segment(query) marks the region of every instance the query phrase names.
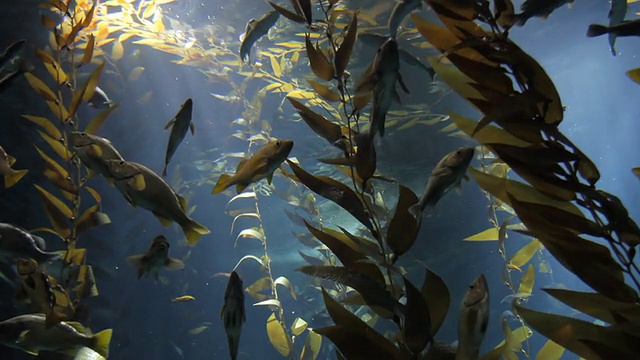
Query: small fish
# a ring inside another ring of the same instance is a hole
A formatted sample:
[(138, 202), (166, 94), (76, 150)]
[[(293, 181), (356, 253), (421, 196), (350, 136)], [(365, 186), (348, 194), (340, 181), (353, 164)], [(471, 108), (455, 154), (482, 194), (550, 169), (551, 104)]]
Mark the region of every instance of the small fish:
[[(163, 268), (170, 270), (179, 270), (184, 268), (184, 263), (180, 260), (168, 257), (168, 253), (170, 245), (164, 236), (160, 235), (153, 239), (149, 248), (145, 253), (138, 255), (134, 255), (127, 258), (127, 262), (136, 267), (137, 269), (138, 279), (140, 279), (143, 275), (152, 273), (157, 281), (158, 279), (159, 270)], [(174, 301), (178, 301), (175, 298)]]
[(410, 207), (408, 210), (416, 219), (420, 220), (423, 212), (428, 208), (433, 208), (436, 204), (451, 188), (455, 187), (459, 188), (469, 165), (473, 157), (474, 151), (474, 147), (466, 147), (450, 152), (442, 158), (433, 170), (427, 184), (425, 192), (418, 203)]
[[(609, 27), (614, 26), (623, 23), (625, 17), (627, 12), (627, 0), (611, 0), (611, 9), (608, 16), (609, 18)], [(615, 49), (615, 43), (617, 36), (615, 32), (610, 32), (608, 35), (608, 39), (611, 51), (614, 57), (618, 53)]]
[(112, 107), (114, 105), (105, 92), (98, 86), (96, 86), (94, 93), (88, 101), (88, 105), (92, 107), (97, 109), (106, 108)]
[(513, 20), (520, 26), (523, 26), (531, 17), (541, 17), (545, 19), (554, 11), (558, 8), (568, 3), (569, 5), (573, 4), (574, 0), (525, 0), (521, 7), (521, 13), (512, 15)]
[(16, 160), (15, 158), (7, 154), (4, 149), (0, 145), (0, 174), (3, 175), (5, 188), (9, 188), (13, 186), (23, 178), (28, 172), (28, 170), (14, 170), (12, 167)]
[(167, 176), (167, 167), (177, 148), (184, 138), (190, 128), (192, 135), (195, 135), (195, 128), (192, 122), (192, 113), (193, 103), (191, 98), (188, 98), (181, 106), (177, 114), (165, 125), (164, 130), (168, 129), (170, 127), (172, 128), (167, 149), (163, 171), (163, 177)]
[(270, 28), (275, 25), (280, 15), (276, 10), (272, 10), (257, 20), (253, 19), (249, 21), (246, 27), (244, 38), (243, 38), (240, 50), (240, 55), (243, 62), (248, 62), (251, 48), (255, 42), (263, 36), (267, 34)]
[(107, 160), (124, 160), (120, 154), (111, 143), (108, 139), (84, 132), (75, 132), (71, 132), (70, 141), (77, 155), (85, 166), (94, 174), (101, 174), (111, 182), (110, 177), (106, 163)]
[(30, 301), (31, 308), (34, 312), (43, 313), (46, 317), (45, 324), (45, 328), (48, 329), (60, 322), (66, 319), (66, 315), (55, 311), (56, 301), (56, 297), (47, 271), (40, 267), (36, 261), (32, 259), (17, 259), (17, 272), (20, 278), (22, 284), (21, 291), (22, 295)]
[(0, 71), (3, 75), (0, 75), (0, 94), (12, 84), (13, 80), (23, 73), (32, 71), (34, 67), (23, 55), (23, 50), (26, 40), (22, 39), (15, 42), (7, 47), (0, 56)]
[(465, 294), (462, 302), (458, 324), (458, 348), (456, 354), (456, 360), (478, 359), (480, 347), (487, 329), (489, 316), (489, 292), (484, 274), (474, 280)]
[[(432, 79), (435, 75), (434, 69), (425, 65), (417, 56), (407, 50), (403, 48), (399, 48), (398, 51), (400, 60), (409, 65), (417, 67), (423, 70), (429, 74)], [(370, 46), (380, 47), (389, 37), (383, 35), (371, 32), (362, 32), (358, 34), (358, 40), (362, 40), (363, 43)]]
[(233, 360), (237, 358), (238, 349), (242, 326), (246, 319), (244, 304), (244, 296), (243, 283), (237, 272), (233, 271), (230, 276), (226, 289), (224, 299), (224, 304), (221, 310), (221, 317), (223, 320), (225, 330), (227, 334), (229, 350), (231, 358)]
[(176, 194), (173, 190), (163, 179), (150, 169), (138, 163), (121, 160), (107, 160), (106, 162), (109, 174), (115, 182), (116, 187), (132, 206), (140, 206), (152, 212), (165, 227), (174, 222), (181, 226), (187, 240), (192, 245), (198, 242), (201, 235), (209, 234), (210, 230), (189, 217), (185, 213), (188, 207), (185, 199)]
[(190, 295), (185, 295), (183, 296), (177, 297), (173, 299), (172, 298), (172, 302), (183, 302), (196, 300), (194, 299), (196, 298)]
[(11, 260), (22, 258), (28, 258), (36, 260), (39, 263), (52, 262), (58, 259), (61, 255), (57, 253), (53, 253), (45, 252), (45, 240), (30, 233), (23, 229), (7, 223), (0, 223), (0, 259)]
[(417, 9), (422, 9), (422, 0), (399, 0), (396, 4), (393, 10), (389, 19), (388, 25), (389, 31), (389, 36), (394, 39), (396, 38), (398, 28), (401, 23), (407, 15)]
[(397, 42), (393, 39), (389, 37), (380, 47), (373, 62), (365, 72), (363, 79), (356, 85), (356, 93), (371, 91), (372, 95), (372, 105), (370, 125), (370, 137), (373, 138), (377, 132), (380, 132), (380, 137), (384, 136), (386, 114), (389, 110), (393, 100), (400, 102), (395, 86), (398, 81), (407, 95), (410, 92), (404, 83), (399, 72), (399, 55)]
[(594, 24), (590, 25), (587, 31), (587, 37), (595, 37), (600, 36), (604, 34), (614, 34), (619, 37), (636, 36), (640, 36), (640, 19), (634, 19), (636, 20), (622, 22), (620, 24), (608, 27), (603, 25), (598, 24)]
[(276, 140), (270, 142), (265, 145), (252, 156), (248, 159), (243, 160), (238, 164), (235, 175), (222, 174), (218, 180), (212, 192), (214, 194), (220, 193), (229, 187), (235, 185), (237, 193), (241, 193), (247, 186), (264, 178), (267, 178), (268, 183), (271, 184), (274, 171), (279, 168), (289, 155), (294, 145), (293, 141), (289, 140)]
[(38, 356), (39, 351), (49, 351), (62, 353), (75, 356), (82, 347), (89, 347), (107, 359), (109, 352), (109, 346), (113, 330), (109, 329), (97, 333), (92, 336), (85, 335), (86, 330), (81, 324), (74, 322), (61, 322), (48, 329), (45, 328), (45, 316), (41, 314), (27, 314), (14, 317), (0, 322), (0, 343), (9, 347), (21, 350), (34, 356)]

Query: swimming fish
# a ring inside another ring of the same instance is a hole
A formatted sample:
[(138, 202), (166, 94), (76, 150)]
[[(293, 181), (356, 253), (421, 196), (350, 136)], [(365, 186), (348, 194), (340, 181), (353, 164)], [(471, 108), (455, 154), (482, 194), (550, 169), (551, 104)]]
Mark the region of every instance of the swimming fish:
[(200, 236), (210, 233), (208, 229), (186, 215), (187, 203), (185, 199), (176, 194), (173, 190), (163, 179), (150, 169), (138, 163), (120, 160), (107, 160), (106, 164), (110, 175), (115, 181), (116, 187), (132, 206), (140, 206), (150, 211), (159, 219), (163, 226), (167, 226), (174, 222), (181, 226), (188, 242), (192, 245), (198, 242)]
[(75, 132), (71, 132), (70, 141), (77, 155), (85, 166), (94, 174), (101, 174), (111, 182), (110, 178), (110, 174), (106, 165), (106, 160), (124, 160), (120, 154), (111, 143), (108, 139), (84, 132)]
[(177, 114), (165, 125), (164, 130), (168, 129), (170, 127), (172, 128), (167, 149), (163, 171), (163, 177), (167, 175), (167, 167), (177, 148), (184, 138), (190, 128), (192, 135), (195, 135), (195, 131), (194, 124), (191, 122), (192, 118), (192, 113), (193, 103), (191, 98), (188, 98), (181, 106)]
[(53, 291), (53, 286), (49, 278), (47, 271), (40, 267), (36, 261), (32, 259), (21, 259), (17, 259), (17, 272), (20, 278), (22, 285), (20, 292), (29, 300), (31, 309), (36, 312), (43, 313), (46, 317), (45, 324), (45, 328), (48, 329), (54, 325), (66, 319), (66, 315), (55, 310), (56, 302), (56, 297)]
[(389, 36), (394, 39), (396, 38), (398, 28), (401, 23), (406, 16), (413, 11), (419, 8), (422, 9), (422, 0), (399, 0), (396, 4), (392, 11), (388, 24), (389, 32)]
[(250, 52), (251, 48), (255, 42), (268, 33), (269, 29), (276, 23), (280, 15), (276, 10), (272, 10), (257, 20), (252, 18), (248, 23), (246, 27), (244, 38), (243, 38), (240, 50), (240, 55), (243, 62), (249, 61)]
[(214, 194), (220, 193), (229, 187), (235, 185), (237, 193), (242, 192), (247, 186), (264, 178), (267, 178), (268, 183), (271, 184), (274, 171), (284, 162), (290, 153), (294, 143), (290, 140), (275, 140), (266, 144), (248, 159), (243, 160), (238, 164), (235, 175), (222, 174), (218, 180), (212, 192)]
[(478, 359), (480, 347), (487, 329), (489, 316), (489, 292), (484, 275), (481, 275), (474, 280), (465, 294), (461, 306), (458, 324), (458, 348), (456, 354), (456, 360), (461, 360)]
[[(432, 79), (435, 75), (435, 72), (433, 68), (425, 65), (417, 56), (405, 49), (398, 47), (399, 56), (400, 60), (409, 65), (417, 67), (423, 70), (429, 74)], [(363, 43), (370, 46), (374, 46), (379, 48), (388, 38), (388, 37), (381, 34), (366, 31), (358, 33), (358, 40), (362, 40)]]
[(7, 223), (0, 223), (0, 259), (9, 260), (21, 258), (28, 258), (36, 260), (38, 263), (51, 262), (57, 260), (61, 255), (57, 253), (53, 253), (45, 252), (45, 241), (40, 237), (31, 234), (23, 229)]
[(469, 164), (473, 157), (474, 151), (474, 147), (466, 147), (451, 152), (445, 155), (438, 163), (433, 170), (426, 186), (425, 192), (417, 204), (411, 206), (408, 210), (416, 219), (420, 220), (425, 209), (434, 207), (439, 200), (453, 187), (460, 187), (461, 181), (464, 177)]
[(575, 0), (525, 0), (521, 7), (521, 13), (512, 15), (513, 18), (519, 26), (523, 26), (531, 17), (541, 17), (545, 19), (554, 11), (558, 8), (567, 3), (572, 4)]
[(45, 328), (45, 316), (41, 314), (27, 314), (14, 317), (0, 322), (0, 343), (12, 348), (21, 350), (35, 356), (41, 351), (47, 351), (58, 352), (74, 356), (83, 347), (89, 347), (107, 359), (112, 333), (111, 329), (104, 330), (92, 336), (85, 335), (85, 329), (81, 324), (74, 322), (61, 322), (48, 329)]
[(410, 92), (404, 83), (399, 72), (399, 56), (397, 43), (393, 38), (389, 38), (380, 46), (373, 62), (365, 72), (363, 78), (356, 86), (356, 93), (360, 93), (371, 91), (372, 95), (372, 103), (370, 133), (372, 139), (378, 131), (383, 138), (386, 115), (390, 108), (392, 100), (400, 101), (395, 86), (398, 81), (407, 95)]
[(607, 27), (603, 25), (597, 24), (593, 24), (588, 27), (587, 33), (587, 37), (595, 37), (600, 36), (604, 34), (614, 34), (619, 37), (636, 36), (640, 36), (640, 19), (635, 19), (635, 20), (623, 22), (617, 25)]
[(170, 245), (165, 237), (160, 235), (153, 239), (149, 248), (145, 253), (128, 257), (126, 261), (137, 268), (138, 279), (140, 279), (143, 275), (152, 273), (157, 281), (158, 279), (159, 270), (163, 268), (170, 270), (179, 270), (184, 268), (184, 263), (180, 260), (168, 257), (168, 253)]
[(7, 154), (4, 149), (0, 145), (0, 174), (3, 175), (5, 188), (9, 188), (13, 186), (23, 178), (28, 172), (28, 170), (14, 170), (12, 167), (16, 160), (15, 158)]
[(0, 56), (0, 71), (2, 74), (0, 77), (0, 93), (7, 89), (15, 78), (24, 73), (33, 70), (33, 65), (27, 61), (23, 54), (22, 50), (27, 40), (22, 39), (15, 42), (7, 47)]
[(172, 298), (172, 302), (182, 302), (191, 301), (195, 300), (195, 297), (190, 295), (182, 295), (184, 296), (177, 297), (173, 299)]
[(221, 317), (223, 320), (225, 330), (227, 334), (229, 350), (231, 358), (233, 360), (237, 358), (238, 349), (242, 326), (246, 319), (244, 304), (244, 297), (243, 282), (237, 273), (233, 271), (230, 276), (226, 289), (224, 298), (225, 302), (221, 310)]
[(113, 102), (109, 98), (105, 92), (98, 86), (96, 86), (94, 93), (88, 101), (88, 105), (92, 107), (97, 109), (106, 108), (113, 106)]

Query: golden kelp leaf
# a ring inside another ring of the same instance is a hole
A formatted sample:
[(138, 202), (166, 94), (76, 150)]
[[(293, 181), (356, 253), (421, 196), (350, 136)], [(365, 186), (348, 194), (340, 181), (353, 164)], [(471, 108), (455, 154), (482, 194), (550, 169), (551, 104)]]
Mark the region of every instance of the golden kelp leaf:
[(336, 102), (341, 100), (341, 95), (332, 90), (325, 85), (320, 83), (313, 80), (306, 80), (318, 94), (324, 99), (330, 102)]
[(301, 352), (300, 360), (316, 360), (317, 357), (320, 351), (321, 346), (322, 342), (322, 336), (310, 329), (307, 333), (307, 337), (305, 343)]
[(113, 44), (112, 51), (112, 56), (113, 60), (117, 61), (121, 59), (123, 57), (124, 53), (124, 48), (121, 42), (117, 41), (116, 40)]
[(640, 84), (640, 68), (635, 68), (637, 69), (633, 69), (626, 72), (627, 76), (632, 80), (637, 83)]
[(51, 76), (56, 81), (58, 85), (62, 85), (68, 83), (69, 80), (67, 75), (61, 67), (56, 63), (50, 63), (44, 62), (45, 67)]
[(114, 104), (93, 117), (88, 124), (84, 131), (91, 134), (95, 134), (102, 126), (108, 116), (112, 112), (117, 108), (119, 104)]
[(353, 14), (347, 33), (342, 43), (336, 52), (335, 59), (335, 67), (336, 73), (335, 77), (338, 79), (342, 78), (344, 71), (348, 65), (354, 44), (356, 39), (357, 31), (357, 12)]
[(297, 317), (293, 322), (291, 326), (291, 332), (294, 336), (298, 336), (304, 332), (307, 328), (308, 325), (306, 321), (298, 317)]
[(92, 5), (92, 6), (86, 15), (83, 21), (82, 22), (82, 26), (84, 27), (88, 27), (91, 25), (97, 4), (98, 4), (98, 2), (94, 2)]
[(268, 276), (261, 278), (256, 281), (245, 289), (245, 291), (258, 301), (266, 300), (269, 297), (259, 292), (266, 290), (271, 290), (272, 285), (271, 278)]
[(245, 261), (246, 260), (253, 260), (260, 264), (261, 266), (266, 268), (265, 264), (262, 259), (256, 256), (252, 255), (245, 255), (237, 262), (232, 271), (235, 271), (241, 263)]
[(66, 161), (68, 161), (72, 158), (72, 154), (63, 143), (61, 140), (54, 139), (47, 134), (38, 130), (38, 132), (42, 138), (46, 141), (59, 156)]
[(46, 211), (49, 220), (52, 226), (61, 237), (66, 238), (71, 234), (68, 221), (69, 218), (73, 217), (73, 213), (66, 204), (59, 199), (48, 192), (38, 185), (34, 184), (38, 191)]
[(24, 118), (42, 127), (46, 132), (49, 136), (55, 139), (62, 139), (62, 133), (58, 129), (49, 119), (42, 117), (27, 115), (20, 115)]
[(76, 281), (80, 284), (75, 287), (71, 290), (75, 293), (77, 299), (82, 299), (84, 298), (98, 296), (99, 294), (96, 284), (95, 276), (92, 267), (89, 265), (83, 265), (85, 264), (79, 266)]
[(63, 177), (60, 172), (57, 171), (50, 168), (43, 169), (43, 175), (48, 179), (61, 190), (62, 195), (69, 201), (73, 201), (77, 195), (79, 191), (79, 187), (75, 184), (67, 177)]
[(151, 2), (145, 9), (142, 15), (143, 18), (146, 19), (151, 18), (149, 17), (153, 16), (156, 11), (156, 6), (154, 2)]
[(481, 232), (463, 239), (465, 241), (498, 241), (499, 239), (499, 228), (492, 227)]
[(532, 292), (535, 280), (535, 269), (532, 264), (529, 264), (527, 270), (521, 279), (517, 295), (517, 297), (528, 297)]
[(61, 251), (63, 261), (68, 264), (81, 265), (84, 263), (86, 255), (86, 249), (82, 248), (74, 248), (71, 250)]
[(278, 78), (280, 78), (282, 75), (282, 70), (277, 60), (274, 55), (267, 53), (262, 52), (265, 56), (266, 55), (270, 58), (270, 62), (272, 67), (273, 72), (274, 70), (274, 75)]
[(420, 227), (420, 223), (414, 216), (409, 213), (408, 209), (412, 206), (418, 203), (418, 198), (412, 190), (400, 184), (399, 185), (399, 194), (395, 212), (388, 229), (386, 238), (387, 244), (397, 257), (404, 254), (412, 247), (416, 240)]
[(287, 357), (291, 354), (291, 347), (290, 340), (287, 335), (282, 323), (277, 320), (275, 313), (272, 313), (269, 317), (266, 324), (267, 331), (269, 339), (271, 343), (274, 347), (282, 356)]
[(585, 179), (592, 187), (599, 180), (600, 174), (595, 164), (585, 155), (581, 154), (580, 158), (578, 161), (578, 172), (583, 179)]
[(327, 176), (315, 176), (310, 174), (288, 159), (286, 160), (299, 180), (311, 190), (317, 194), (336, 203), (338, 205), (349, 212), (355, 218), (375, 234), (375, 230), (370, 221), (361, 199), (347, 186)]
[(241, 231), (236, 238), (235, 242), (234, 243), (234, 247), (237, 246), (237, 241), (241, 238), (253, 238), (259, 240), (263, 244), (266, 240), (265, 236), (262, 232), (262, 230), (258, 228), (258, 230), (254, 229), (246, 229)]
[(280, 285), (284, 286), (289, 290), (291, 297), (295, 300), (297, 300), (297, 297), (294, 288), (290, 282), (286, 277), (282, 276), (281, 276), (276, 279), (272, 282), (276, 285)]
[(450, 304), (450, 294), (448, 289), (443, 280), (429, 269), (425, 267), (425, 279), (420, 291), (426, 302), (430, 315), (429, 317), (431, 322), (431, 335), (435, 336), (443, 323), (447, 314)]
[(503, 354), (505, 360), (519, 360), (518, 356), (514, 356), (514, 352), (520, 352), (523, 350), (521, 342), (516, 338), (514, 334), (511, 330), (509, 326), (506, 318), (501, 317), (502, 328), (505, 339), (505, 344)]
[(640, 180), (640, 167), (635, 167), (637, 168), (633, 168), (632, 171)]
[(137, 80), (143, 72), (145, 69), (145, 68), (141, 66), (136, 66), (131, 72), (128, 78), (128, 82), (133, 82)]
[(92, 60), (94, 47), (95, 39), (95, 38), (92, 33), (88, 35), (87, 45), (84, 50), (83, 57), (81, 61), (81, 64), (85, 65), (89, 63)]
[(24, 75), (31, 86), (41, 97), (48, 101), (57, 102), (57, 97), (49, 87), (41, 80), (30, 72), (25, 72)]
[(307, 91), (301, 90), (295, 90), (287, 93), (287, 98), (292, 99), (290, 98), (303, 99), (314, 99), (317, 97), (315, 93)]
[(94, 189), (88, 186), (83, 186), (83, 188), (89, 192), (97, 203), (101, 203), (101, 197), (98, 192)]
[(86, 210), (80, 217), (78, 221), (77, 228), (77, 233), (79, 234), (91, 228), (98, 226), (105, 225), (111, 223), (111, 221), (107, 214), (100, 212), (100, 204), (91, 207)]
[(451, 120), (463, 131), (469, 136), (484, 144), (492, 143), (493, 144), (497, 143), (521, 147), (529, 145), (529, 143), (522, 140), (501, 129), (494, 126), (486, 126), (474, 134), (477, 124), (477, 122), (473, 120), (452, 112), (449, 112)]
[(340, 126), (328, 120), (324, 117), (316, 113), (295, 99), (287, 98), (298, 112), (302, 118), (313, 131), (320, 136), (331, 143), (333, 145), (342, 138), (342, 131)]
[[(632, 348), (634, 343), (628, 335), (611, 331), (607, 331), (606, 327), (599, 326), (585, 321), (553, 314), (539, 312), (529, 309), (515, 303), (514, 307), (517, 311), (532, 328), (544, 336), (572, 352), (587, 359), (603, 359), (589, 347), (585, 345), (581, 340), (591, 340), (618, 350), (622, 353), (628, 355), (625, 358), (631, 359), (637, 357), (637, 349)], [(612, 359), (617, 357), (606, 357)]]
[(62, 44), (62, 48), (68, 48), (72, 47), (70, 45), (76, 42), (76, 38), (80, 30), (84, 27), (83, 22), (77, 22), (73, 27), (69, 33), (64, 41), (64, 44)]
[(536, 360), (560, 360), (563, 354), (565, 349), (561, 346), (549, 339), (538, 352), (536, 356)]
[(429, 310), (425, 299), (421, 293), (410, 281), (403, 277), (407, 299), (406, 304), (406, 309), (404, 313), (405, 319), (402, 329), (403, 338), (406, 345), (413, 354), (419, 354), (429, 343), (432, 338), (431, 329), (432, 328)]
[(540, 247), (541, 244), (539, 240), (534, 239), (523, 247), (515, 254), (513, 256), (509, 261), (509, 263), (517, 267), (521, 267), (527, 263), (530, 260)]
[(544, 291), (558, 300), (570, 307), (583, 313), (611, 324), (618, 322), (621, 315), (623, 318), (625, 313), (635, 311), (636, 313), (640, 310), (640, 306), (635, 303), (619, 302), (597, 293), (593, 293), (581, 292), (563, 289), (557, 289), (545, 288)]
[(272, 309), (282, 308), (281, 307), (281, 303), (279, 300), (275, 299), (266, 299), (268, 300), (261, 301), (252, 305), (255, 307), (256, 306), (266, 306)]
[[(103, 60), (98, 66), (91, 74), (85, 83), (83, 91), (82, 101), (86, 102), (91, 99), (94, 93), (104, 66), (105, 62)], [(78, 91), (78, 89), (75, 90)]]
[(315, 75), (321, 79), (327, 81), (331, 81), (334, 77), (334, 70), (333, 66), (327, 59), (320, 49), (316, 48), (312, 43), (308, 35), (306, 37), (306, 46), (307, 56), (309, 59), (311, 68)]

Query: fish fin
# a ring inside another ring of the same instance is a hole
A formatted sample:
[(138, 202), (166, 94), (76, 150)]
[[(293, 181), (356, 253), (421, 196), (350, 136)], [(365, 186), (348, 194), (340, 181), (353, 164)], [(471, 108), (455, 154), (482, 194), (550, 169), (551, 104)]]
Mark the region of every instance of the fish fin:
[(408, 212), (417, 220), (419, 220), (420, 219), (422, 215), (422, 211), (419, 203), (417, 203), (408, 208)]
[(212, 189), (212, 194), (216, 194), (221, 192), (228, 188), (228, 187), (232, 185), (232, 176), (227, 174), (222, 174), (218, 180), (213, 190)]
[(126, 260), (128, 263), (136, 267), (141, 267), (143, 258), (145, 256), (142, 254), (140, 255), (135, 255), (127, 257)]
[(86, 329), (83, 325), (78, 322), (72, 321), (65, 322), (65, 323), (72, 327), (77, 331), (82, 334), (86, 334)]
[(168, 176), (167, 175), (167, 166), (168, 164), (166, 163), (163, 168), (162, 175), (164, 177)]
[(267, 176), (267, 181), (269, 185), (271, 185), (274, 173), (273, 172), (271, 173)]
[(181, 209), (186, 212), (188, 207), (188, 203), (186, 199), (180, 195), (176, 193), (176, 196), (178, 199)]
[(9, 166), (13, 166), (16, 162), (18, 160), (14, 157), (9, 155), (7, 155), (7, 159), (8, 159)]
[(180, 270), (184, 268), (184, 263), (180, 260), (172, 258), (167, 258), (164, 265), (169, 270)]
[(144, 177), (144, 175), (140, 174), (138, 174), (131, 178), (131, 179), (127, 180), (127, 184), (132, 188), (137, 191), (143, 191), (146, 187), (146, 183)]
[(402, 77), (400, 73), (398, 71), (396, 78), (397, 80), (400, 84), (403, 90), (406, 94), (410, 94), (410, 91), (404, 82)]
[(15, 344), (19, 346), (22, 350), (29, 354), (34, 356), (38, 356), (39, 354), (39, 350), (37, 349), (22, 345), (26, 343), (26, 337), (30, 330), (26, 330), (21, 332), (18, 338), (15, 342)]
[(198, 241), (201, 235), (205, 235), (210, 233), (210, 230), (204, 226), (200, 224), (194, 220), (190, 219), (189, 222), (182, 227), (184, 233), (188, 243), (191, 245), (195, 245)]
[(248, 185), (249, 184), (237, 184), (236, 186), (236, 190), (238, 194), (244, 191)]
[(223, 304), (222, 308), (221, 306), (220, 314), (220, 318), (222, 319), (224, 315), (225, 307), (226, 309), (226, 304)]
[(192, 121), (191, 123), (190, 121), (189, 128), (190, 126), (190, 130), (193, 136), (194, 134), (195, 136), (195, 126)]
[(158, 219), (164, 227), (166, 227), (170, 226), (173, 222), (173, 221), (165, 217), (154, 212), (154, 214)]
[(23, 178), (28, 172), (28, 170), (15, 170), (12, 174), (5, 176), (5, 188), (9, 188), (13, 186)]
[(174, 118), (172, 118), (164, 127), (163, 129), (166, 130), (171, 127), (176, 123), (176, 119)]
[(109, 347), (112, 335), (112, 329), (107, 329), (93, 335), (92, 339), (93, 341), (91, 348), (99, 354), (103, 356), (104, 358), (108, 358), (109, 352)]
[(65, 320), (66, 320), (67, 316), (64, 314), (57, 312), (53, 311), (47, 315), (45, 321), (45, 329), (49, 329), (59, 323)]
[(610, 30), (606, 26), (598, 24), (590, 24), (588, 28), (586, 35), (588, 37), (595, 37), (600, 36), (606, 33)]
[(95, 145), (90, 145), (90, 147), (96, 157), (102, 157), (103, 152), (101, 148), (97, 145), (93, 144)]
[(402, 101), (400, 97), (398, 92), (394, 89), (393, 92), (393, 100), (397, 103), (401, 105), (402, 105)]

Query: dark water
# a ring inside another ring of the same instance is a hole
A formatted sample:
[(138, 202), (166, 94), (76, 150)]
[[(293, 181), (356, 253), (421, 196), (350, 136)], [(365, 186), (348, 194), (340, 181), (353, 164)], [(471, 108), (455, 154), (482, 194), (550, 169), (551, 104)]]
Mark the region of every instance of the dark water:
[[(212, 230), (193, 249), (183, 245), (179, 227), (165, 228), (147, 211), (129, 206), (123, 197), (100, 177), (89, 181), (103, 196), (103, 211), (110, 215), (112, 224), (90, 230), (81, 239), (79, 245), (88, 249), (87, 262), (94, 267), (100, 295), (88, 301), (93, 311), (87, 325), (95, 332), (105, 328), (114, 328), (110, 359), (181, 359), (175, 347), (180, 348), (185, 359), (228, 359), (227, 341), (219, 314), (227, 279), (213, 274), (230, 271), (243, 255), (263, 256), (263, 247), (254, 239), (240, 239), (234, 248), (234, 240), (240, 230), (255, 224), (249, 220), (238, 220), (233, 234), (229, 234), (233, 218), (225, 213), (228, 195), (210, 195), (212, 184), (185, 186), (178, 191), (197, 207), (192, 217)], [(612, 57), (605, 37), (588, 39), (584, 36), (589, 23), (607, 23), (608, 1), (580, 0), (570, 9), (563, 5), (546, 20), (531, 19), (524, 28), (514, 28), (509, 35), (526, 51), (537, 59), (552, 78), (567, 109), (561, 129), (594, 160), (602, 174), (600, 187), (622, 198), (633, 218), (640, 219), (640, 187), (629, 168), (640, 165), (640, 101), (640, 88), (623, 73), (640, 65), (640, 42), (635, 38), (622, 38), (617, 41), (618, 57)], [(162, 169), (168, 133), (161, 129), (188, 96), (193, 99), (196, 136), (188, 135), (169, 164), (169, 184), (211, 176), (205, 171), (198, 170), (195, 164), (209, 163), (226, 153), (247, 151), (247, 142), (230, 136), (235, 130), (228, 124), (242, 115), (243, 107), (213, 98), (209, 93), (228, 94), (232, 89), (225, 83), (209, 83), (198, 69), (173, 63), (177, 57), (126, 41), (124, 57), (115, 64), (125, 80), (112, 73), (103, 74), (100, 85), (119, 106), (98, 134), (109, 139), (127, 160), (139, 162), (159, 173)], [(449, 194), (439, 202), (437, 214), (425, 219), (416, 245), (401, 262), (416, 284), (422, 281), (423, 271), (419, 262), (425, 263), (448, 283), (452, 301), (447, 320), (438, 334), (439, 341), (456, 341), (457, 310), (468, 285), (480, 272), (487, 276), (491, 294), (491, 318), (481, 353), (488, 351), (503, 339), (499, 315), (511, 305), (500, 300), (511, 293), (500, 281), (503, 264), (495, 242), (465, 242), (461, 239), (489, 228), (486, 200), (476, 183), (466, 181), (461, 195)], [(31, 173), (12, 189), (0, 189), (0, 220), (30, 229), (48, 225), (32, 183), (49, 186), (39, 170), (45, 165), (32, 146), (46, 147), (34, 129), (20, 114), (48, 114), (48, 110), (23, 78), (0, 96), (0, 145), (19, 159), (16, 168), (29, 168)], [(287, 323), (300, 316), (316, 327), (327, 325), (320, 293), (311, 286), (311, 279), (293, 270), (306, 264), (296, 250), (311, 251), (292, 237), (290, 230), (305, 231), (285, 217), (286, 202), (276, 196), (260, 196), (259, 201), (274, 277), (286, 276), (295, 287), (299, 299), (293, 300), (284, 287), (278, 288)], [(390, 132), (379, 145), (378, 171), (397, 179), (420, 194), (431, 169), (444, 154), (460, 146), (471, 145), (469, 141), (438, 133), (439, 126), (418, 125), (410, 130)], [(247, 21), (270, 10), (267, 2), (210, 2), (189, 0), (166, 5), (164, 14), (196, 29), (216, 25), (215, 39), (226, 42), (234, 52), (240, 47), (237, 39)], [(335, 156), (339, 153), (302, 123), (287, 122), (296, 112), (287, 104), (277, 113), (284, 94), (267, 94), (260, 117), (270, 122), (273, 137), (293, 139), (296, 143), (292, 153), (308, 171), (321, 170), (315, 158)], [(9, 2), (0, 1), (1, 47), (23, 37), (38, 48), (46, 44), (47, 35), (41, 24), (36, 1)], [(148, 279), (136, 280), (135, 270), (124, 260), (127, 256), (144, 252), (152, 238), (163, 233), (171, 243), (170, 255), (181, 259), (190, 253), (184, 271), (162, 273), (169, 281), (165, 284)], [(254, 299), (246, 295), (247, 320), (243, 328), (239, 359), (281, 359), (267, 338), (265, 324), (271, 312), (267, 307), (253, 307)], [(553, 274), (536, 272), (535, 289), (555, 285), (583, 291), (587, 288), (544, 252), (533, 261), (549, 260)], [(405, 104), (434, 103), (427, 75), (414, 68), (402, 67), (403, 76), (413, 94), (403, 98)], [(13, 299), (15, 289), (0, 283), (0, 319), (25, 313), (27, 308)], [(432, 108), (434, 113), (444, 113), (450, 109), (477, 119), (478, 114), (452, 93)], [(536, 290), (526, 305), (568, 315), (573, 312)], [(320, 200), (323, 222), (354, 228), (356, 222)], [(371, 60), (376, 50), (357, 44), (353, 74), (358, 75)], [(238, 268), (246, 287), (264, 275), (256, 262), (247, 261)], [(2, 346), (0, 359), (27, 359), (31, 356)], [(507, 244), (514, 251), (529, 241), (513, 232)], [(138, 65), (146, 68), (138, 81), (128, 83), (125, 76)], [(279, 175), (274, 178), (275, 191), (286, 192), (290, 182)], [(531, 340), (532, 357), (547, 340), (536, 334)], [(245, 93), (248, 99), (265, 84), (254, 80)], [(185, 303), (171, 303), (172, 297), (190, 294), (197, 300)], [(335, 358), (326, 338), (319, 358)], [(279, 41), (293, 39), (292, 33), (304, 31), (299, 27), (287, 30)], [(97, 111), (83, 106), (79, 117), (91, 118)], [(62, 244), (45, 235), (50, 249), (62, 249)], [(188, 331), (211, 322), (205, 331), (193, 336)], [(373, 7), (374, 1), (353, 2), (364, 10)], [(294, 356), (298, 356), (305, 336), (296, 340)], [(142, 105), (138, 100), (149, 91), (154, 91), (150, 100)], [(387, 205), (395, 202), (395, 191), (389, 187)], [(271, 42), (266, 38), (257, 44), (264, 52)], [(640, 7), (631, 4), (627, 17), (631, 17)], [(2, 271), (11, 276), (13, 269), (3, 264)], [(227, 166), (231, 171), (238, 160), (232, 158)], [(38, 65), (35, 73), (44, 78), (44, 70)], [(423, 59), (428, 51), (415, 50)], [(433, 14), (423, 11), (422, 17), (433, 18)], [(231, 74), (237, 84), (243, 77)], [(521, 326), (511, 318), (512, 329)], [(379, 24), (387, 23), (381, 14)], [(563, 358), (577, 358), (566, 353)]]

